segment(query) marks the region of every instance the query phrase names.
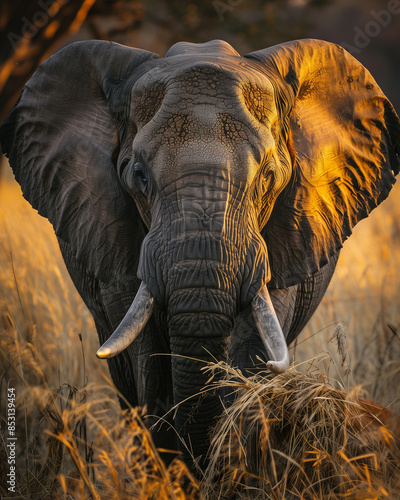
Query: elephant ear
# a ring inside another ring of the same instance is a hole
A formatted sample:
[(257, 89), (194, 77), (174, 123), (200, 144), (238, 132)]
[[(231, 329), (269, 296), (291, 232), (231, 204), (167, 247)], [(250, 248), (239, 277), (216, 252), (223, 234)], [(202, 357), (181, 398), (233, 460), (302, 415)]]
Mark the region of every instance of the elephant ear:
[(127, 289), (137, 286), (136, 271), (141, 242), (145, 234), (144, 227), (133, 203), (120, 185), (113, 160), (118, 152), (118, 126), (123, 115), (129, 114), (129, 96), (123, 100), (120, 89), (133, 80), (145, 62), (158, 56), (153, 53), (103, 41), (89, 41), (71, 44), (45, 61), (26, 85), (19, 99), (0, 131), (2, 150), (8, 156), (16, 178), (21, 185), (25, 197), (40, 214), (50, 220), (60, 241), (65, 244), (64, 257), (69, 268), (79, 266), (97, 280)]
[(319, 270), (342, 246), (356, 223), (364, 218), (388, 196), (400, 167), (400, 122), (392, 106), (370, 74), (362, 65), (341, 47), (331, 43), (311, 39), (290, 42), (248, 54), (246, 58), (260, 62), (256, 65), (274, 82), (277, 90), (277, 107), (281, 112), (281, 123), (295, 161), (290, 182), (278, 198), (270, 217), (262, 232), (268, 246), (272, 273), (271, 287), (281, 288), (299, 283)]

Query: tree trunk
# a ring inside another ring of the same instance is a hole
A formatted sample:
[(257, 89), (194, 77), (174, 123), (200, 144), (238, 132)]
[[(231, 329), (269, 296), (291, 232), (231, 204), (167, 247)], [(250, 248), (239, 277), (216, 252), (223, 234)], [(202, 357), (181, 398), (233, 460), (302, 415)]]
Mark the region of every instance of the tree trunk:
[(18, 0), (2, 0), (2, 14), (0, 25), (0, 124), (6, 118), (26, 82), (35, 71), (39, 65), (62, 40), (79, 28), (96, 0), (37, 0), (30, 2)]

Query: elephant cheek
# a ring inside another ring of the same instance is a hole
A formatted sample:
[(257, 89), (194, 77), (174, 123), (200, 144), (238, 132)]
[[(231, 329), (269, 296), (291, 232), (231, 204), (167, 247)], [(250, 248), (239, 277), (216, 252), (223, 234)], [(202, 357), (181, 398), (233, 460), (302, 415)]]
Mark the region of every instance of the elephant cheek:
[(142, 244), (137, 272), (137, 277), (147, 285), (152, 295), (160, 307), (165, 307), (165, 289), (163, 273), (164, 263), (164, 259), (159, 258), (163, 253), (161, 243), (165, 238), (162, 232), (152, 231), (147, 235)]
[(243, 310), (249, 306), (261, 288), (269, 282), (271, 278), (271, 273), (268, 255), (267, 248), (263, 239), (260, 234), (255, 234), (252, 240), (252, 242), (246, 255), (246, 259), (243, 274), (241, 281), (240, 298), (240, 308)]

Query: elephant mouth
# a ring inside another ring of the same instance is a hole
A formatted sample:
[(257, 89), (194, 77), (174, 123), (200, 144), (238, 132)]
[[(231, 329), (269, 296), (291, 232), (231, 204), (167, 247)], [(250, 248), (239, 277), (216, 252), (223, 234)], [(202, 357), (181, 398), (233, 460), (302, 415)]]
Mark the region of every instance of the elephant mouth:
[[(276, 314), (266, 285), (264, 285), (251, 302), (252, 311), (259, 334), (270, 359), (267, 364), (267, 368), (276, 373), (281, 373), (287, 370), (289, 366), (289, 355), (286, 341)], [(128, 347), (137, 337), (146, 324), (153, 312), (155, 305), (155, 301), (149, 289), (146, 284), (142, 282), (135, 298), (125, 316), (115, 331), (110, 337), (99, 349), (96, 354), (100, 358), (110, 358), (115, 356)]]

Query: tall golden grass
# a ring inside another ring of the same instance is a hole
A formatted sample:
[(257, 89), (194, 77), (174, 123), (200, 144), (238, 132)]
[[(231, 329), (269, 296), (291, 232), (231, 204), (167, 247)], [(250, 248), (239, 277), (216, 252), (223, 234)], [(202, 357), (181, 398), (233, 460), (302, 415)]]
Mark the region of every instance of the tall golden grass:
[[(138, 408), (122, 413), (118, 406), (116, 392), (101, 360), (94, 357), (98, 343), (93, 321), (69, 278), (50, 224), (35, 213), (23, 198), (15, 181), (3, 180), (0, 185), (0, 389), (1, 398), (0, 498), (41, 499), (210, 498), (337, 499), (400, 498), (400, 457), (396, 435), (373, 416), (367, 421), (361, 416), (369, 411), (359, 407), (358, 393), (365, 390), (374, 400), (400, 413), (400, 280), (397, 273), (400, 261), (400, 186), (395, 188), (389, 199), (367, 221), (362, 222), (344, 248), (335, 276), (319, 309), (290, 352), (297, 364), (289, 373), (272, 379), (246, 379), (240, 373), (226, 366), (204, 367), (212, 371), (223, 369), (226, 383), (238, 393), (237, 401), (226, 413), (214, 430), (209, 469), (198, 483), (183, 463), (176, 458), (168, 468), (162, 461)], [(9, 384), (17, 390), (17, 493), (9, 492), (7, 482), (7, 456), (6, 397)], [(354, 428), (354, 420), (363, 423)]]

